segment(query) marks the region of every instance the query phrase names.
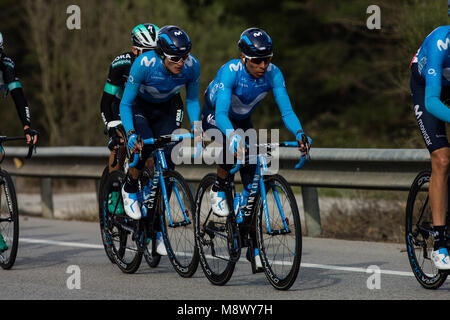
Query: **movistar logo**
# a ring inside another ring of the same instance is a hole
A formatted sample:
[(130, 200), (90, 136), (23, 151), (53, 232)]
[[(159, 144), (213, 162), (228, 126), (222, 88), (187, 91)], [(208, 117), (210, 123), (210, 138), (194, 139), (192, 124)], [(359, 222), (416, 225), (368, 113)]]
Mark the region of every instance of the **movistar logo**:
[(252, 36), (257, 37), (262, 35), (262, 33), (260, 32), (256, 32), (252, 34), (254, 35)]
[(242, 68), (242, 64), (240, 62), (236, 64), (230, 64), (229, 67), (230, 71), (237, 71), (241, 69)]
[(416, 117), (418, 120), (421, 116), (423, 112), (419, 111), (419, 105), (415, 105), (414, 108)]
[(447, 49), (450, 43), (450, 39), (448, 38), (446, 38), (445, 43), (441, 40), (438, 40), (437, 42), (437, 46), (440, 51), (444, 50), (448, 50)]
[(144, 56), (141, 61), (141, 66), (143, 66), (145, 64), (146, 67), (149, 67), (150, 65), (154, 66), (156, 62), (156, 58), (154, 57), (149, 61), (147, 56)]

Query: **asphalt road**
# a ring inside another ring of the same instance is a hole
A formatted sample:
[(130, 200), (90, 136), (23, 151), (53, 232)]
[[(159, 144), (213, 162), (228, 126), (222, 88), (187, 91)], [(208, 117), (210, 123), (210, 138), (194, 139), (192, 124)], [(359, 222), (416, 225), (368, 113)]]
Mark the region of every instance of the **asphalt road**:
[[(211, 285), (204, 276), (200, 266), (193, 278), (187, 279), (181, 278), (172, 268), (167, 258), (163, 257), (159, 267), (150, 269), (144, 261), (136, 274), (124, 274), (108, 260), (102, 246), (97, 223), (21, 217), (20, 226), (20, 242), (17, 260), (12, 270), (0, 270), (0, 299), (37, 300), (139, 300), (143, 299), (158, 300), (262, 300), (352, 300), (356, 299), (369, 300), (448, 300), (450, 296), (450, 279), (438, 290), (425, 290), (418, 283), (411, 272), (403, 245), (316, 238), (304, 238), (301, 270), (296, 282), (289, 291), (283, 292), (275, 290), (268, 282), (263, 273), (252, 275), (249, 263), (241, 260), (227, 285), (220, 287)], [(373, 273), (367, 273), (368, 266), (377, 266), (381, 271), (379, 282), (373, 281)], [(73, 288), (74, 270), (79, 270), (79, 288)]]

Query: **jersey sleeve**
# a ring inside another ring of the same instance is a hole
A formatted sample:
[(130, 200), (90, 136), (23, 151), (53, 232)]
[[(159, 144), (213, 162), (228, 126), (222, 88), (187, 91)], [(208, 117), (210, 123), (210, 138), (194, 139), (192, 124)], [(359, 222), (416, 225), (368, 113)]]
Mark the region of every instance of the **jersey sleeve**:
[(133, 116), (132, 113), (132, 106), (134, 103), (139, 90), (141, 84), (143, 83), (149, 68), (144, 66), (144, 63), (141, 67), (142, 56), (145, 55), (140, 55), (134, 62), (131, 68), (128, 79), (126, 83), (124, 93), (119, 107), (120, 111), (121, 120), (127, 134), (130, 130), (134, 130)]
[(228, 116), (231, 102), (232, 92), (237, 74), (237, 72), (232, 69), (225, 67), (222, 71), (218, 80), (218, 86), (217, 97), (215, 107), (215, 114), (216, 124), (220, 131), (226, 135), (229, 138), (230, 135), (234, 130), (233, 126)]
[(272, 65), (273, 70), (271, 71), (272, 79), (273, 92), (275, 100), (278, 106), (281, 113), (282, 119), (287, 129), (296, 137), (298, 131), (302, 131), (302, 127), (299, 120), (292, 107), (285, 85), (285, 81), (283, 76), (280, 70), (276, 66)]
[(425, 91), (425, 107), (432, 115), (445, 122), (450, 122), (450, 110), (440, 99), (442, 84), (442, 74), (443, 62), (445, 58), (450, 52), (450, 47), (448, 44), (447, 40), (450, 34), (437, 33), (429, 36), (432, 37), (428, 43), (427, 67), (425, 71), (425, 77), (426, 86)]
[(30, 126), (30, 112), (29, 107), (23, 92), (22, 86), (16, 74), (16, 69), (13, 60), (8, 57), (4, 57), (1, 62), (3, 65), (3, 75), (4, 81), (7, 86), (9, 92), (10, 92), (16, 107), (18, 114), (23, 126)]
[(200, 64), (198, 62), (195, 58), (191, 57), (190, 59), (193, 59), (192, 71), (192, 75), (191, 80), (186, 85), (186, 107), (191, 126), (192, 126), (193, 122), (200, 120), (200, 105), (198, 97), (199, 91), (200, 68)]

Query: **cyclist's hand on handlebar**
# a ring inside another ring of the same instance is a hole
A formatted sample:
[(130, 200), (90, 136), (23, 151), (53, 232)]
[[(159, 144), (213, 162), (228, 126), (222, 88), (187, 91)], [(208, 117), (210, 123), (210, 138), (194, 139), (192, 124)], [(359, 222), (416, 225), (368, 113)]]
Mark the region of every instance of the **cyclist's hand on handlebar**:
[(142, 141), (139, 136), (135, 133), (132, 133), (128, 138), (128, 147), (130, 151), (134, 153), (138, 153), (141, 151), (142, 151), (143, 146), (142, 145)]
[(204, 135), (203, 130), (201, 125), (201, 121), (194, 121), (192, 124), (191, 132), (192, 131), (194, 135), (194, 141), (197, 143), (201, 143), (204, 137)]
[(229, 150), (233, 155), (239, 159), (242, 159), (244, 154), (244, 148), (242, 138), (240, 135), (234, 132), (234, 133), (231, 134), (229, 141)]
[(24, 127), (24, 136), (25, 134), (27, 144), (31, 145), (35, 145), (37, 143), (39, 135), (39, 132), (30, 128), (31, 127), (27, 125), (25, 126)]
[(303, 156), (307, 155), (311, 146), (308, 137), (303, 131), (299, 130), (297, 133), (296, 138), (299, 146), (299, 150), (301, 154), (301, 156)]

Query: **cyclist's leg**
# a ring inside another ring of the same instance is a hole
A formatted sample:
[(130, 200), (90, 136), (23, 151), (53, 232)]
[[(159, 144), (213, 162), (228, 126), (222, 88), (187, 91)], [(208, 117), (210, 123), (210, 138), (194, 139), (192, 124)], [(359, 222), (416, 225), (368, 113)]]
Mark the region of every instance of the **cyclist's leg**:
[[(144, 146), (144, 147), (141, 153), (141, 158), (135, 168), (129, 168), (122, 191), (122, 194), (124, 202), (124, 207), (127, 215), (134, 219), (140, 219), (141, 213), (138, 196), (139, 186), (138, 178), (146, 160), (152, 151), (151, 146)], [(142, 139), (147, 139), (153, 137), (153, 133), (150, 127), (147, 114), (144, 112), (146, 104), (143, 100), (138, 98), (135, 105), (133, 107), (133, 118), (136, 133), (141, 136)]]
[[(430, 204), (432, 212), (435, 243), (432, 257), (438, 257), (438, 260), (433, 260), (438, 268), (445, 268), (445, 260), (450, 268), (450, 259), (445, 245), (444, 236), (445, 231), (447, 183), (450, 163), (450, 146), (446, 134), (445, 123), (432, 115), (425, 109), (425, 82), (420, 76), (417, 70), (417, 64), (412, 64), (411, 89), (415, 115), (421, 133), (427, 148), (430, 153), (432, 170), (429, 190), (430, 200)], [(441, 100), (448, 94), (448, 90), (442, 90)]]

